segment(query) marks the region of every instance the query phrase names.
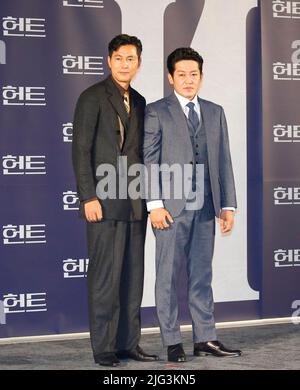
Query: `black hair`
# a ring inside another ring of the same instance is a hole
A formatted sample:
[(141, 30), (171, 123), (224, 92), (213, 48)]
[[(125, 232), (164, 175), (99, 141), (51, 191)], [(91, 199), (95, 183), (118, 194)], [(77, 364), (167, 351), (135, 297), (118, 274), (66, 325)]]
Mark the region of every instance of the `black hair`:
[(109, 42), (108, 49), (109, 57), (111, 57), (113, 52), (117, 50), (122, 46), (127, 45), (134, 45), (136, 48), (138, 57), (140, 58), (142, 51), (142, 44), (140, 40), (135, 36), (130, 36), (126, 34), (121, 34), (116, 36)]
[(191, 48), (182, 47), (184, 48), (178, 48), (176, 49), (168, 56), (167, 60), (167, 64), (168, 72), (173, 76), (175, 69), (175, 64), (180, 61), (183, 60), (192, 60), (198, 62), (199, 66), (200, 74), (202, 74), (203, 64), (203, 59), (201, 55), (196, 51)]

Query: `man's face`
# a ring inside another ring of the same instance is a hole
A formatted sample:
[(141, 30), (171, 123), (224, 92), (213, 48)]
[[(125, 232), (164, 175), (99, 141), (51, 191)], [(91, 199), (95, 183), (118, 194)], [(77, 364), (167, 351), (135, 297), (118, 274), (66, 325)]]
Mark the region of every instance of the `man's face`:
[(168, 74), (168, 78), (170, 83), (178, 94), (190, 100), (192, 100), (198, 92), (201, 84), (203, 75), (200, 72), (199, 65), (197, 61), (191, 60), (182, 60), (177, 62), (176, 62), (173, 76), (170, 74)]
[(132, 79), (135, 75), (140, 65), (140, 59), (138, 58), (136, 46), (132, 45), (123, 45), (117, 50), (112, 53), (111, 57), (108, 57), (108, 64), (111, 70), (112, 76), (115, 80), (121, 84), (124, 83), (130, 83)]

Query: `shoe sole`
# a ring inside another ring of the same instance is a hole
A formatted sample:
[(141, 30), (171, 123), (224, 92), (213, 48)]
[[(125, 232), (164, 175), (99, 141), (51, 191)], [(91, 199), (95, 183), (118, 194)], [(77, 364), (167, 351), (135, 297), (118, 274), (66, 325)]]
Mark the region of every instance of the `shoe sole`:
[(99, 365), (105, 367), (116, 367), (120, 366), (120, 363), (109, 364), (103, 363), (105, 364), (101, 363), (96, 363)]
[(187, 361), (186, 359), (179, 359), (177, 360), (173, 359), (175, 360), (168, 359), (169, 362), (176, 363), (183, 363)]
[(223, 358), (229, 358), (240, 357), (241, 355), (242, 354), (226, 355), (219, 355), (207, 352), (196, 352), (198, 353), (194, 353), (194, 356), (200, 357), (211, 356)]

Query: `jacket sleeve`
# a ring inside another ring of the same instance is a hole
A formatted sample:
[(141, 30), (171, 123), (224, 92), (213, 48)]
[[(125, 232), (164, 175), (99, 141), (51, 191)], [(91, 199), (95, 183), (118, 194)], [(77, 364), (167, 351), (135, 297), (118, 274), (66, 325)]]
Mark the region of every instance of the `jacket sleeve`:
[(148, 202), (161, 199), (161, 193), (159, 175), (159, 168), (161, 153), (161, 147), (162, 137), (161, 128), (157, 112), (155, 110), (152, 104), (151, 104), (146, 107), (145, 114), (144, 133), (143, 156), (144, 162), (146, 169), (147, 174), (145, 180), (146, 178), (146, 198)]
[(86, 91), (80, 95), (76, 105), (73, 124), (73, 133), (72, 156), (73, 164), (77, 185), (77, 191), (80, 202), (97, 197), (96, 196), (96, 190), (94, 174), (92, 164), (92, 155), (93, 145), (97, 124), (99, 112), (99, 102), (96, 96)]
[(232, 207), (236, 208), (237, 206), (235, 186), (231, 157), (229, 143), (228, 131), (227, 127), (227, 123), (225, 115), (223, 108), (221, 108), (220, 126), (221, 126), (220, 152), (219, 169), (219, 180), (221, 195), (221, 208), (228, 207)]

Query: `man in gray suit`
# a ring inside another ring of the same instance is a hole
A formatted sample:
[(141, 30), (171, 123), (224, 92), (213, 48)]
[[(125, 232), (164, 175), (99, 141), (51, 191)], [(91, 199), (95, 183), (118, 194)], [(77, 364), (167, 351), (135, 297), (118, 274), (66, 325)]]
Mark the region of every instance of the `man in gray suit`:
[[(170, 54), (167, 61), (169, 83), (174, 87), (174, 92), (169, 96), (147, 106), (145, 117), (144, 160), (149, 176), (147, 206), (156, 239), (156, 287), (155, 291), (157, 311), (164, 345), (168, 347), (168, 361), (184, 362), (186, 357), (181, 341), (180, 326), (178, 320), (178, 305), (176, 281), (180, 263), (183, 258), (187, 258), (188, 292), (188, 300), (193, 326), (194, 356), (203, 356), (208, 354), (220, 357), (240, 356), (242, 351), (229, 349), (217, 340), (213, 311), (213, 297), (211, 285), (212, 277), (212, 262), (215, 232), (215, 217), (220, 218), (221, 233), (229, 233), (233, 228), (236, 199), (226, 120), (222, 107), (211, 102), (201, 99), (197, 96), (203, 77), (203, 58), (191, 48), (179, 48)], [(166, 167), (175, 165), (185, 172), (185, 167), (190, 167), (190, 174), (186, 179), (190, 186), (183, 196), (179, 197), (174, 195), (178, 189), (174, 172), (169, 170), (170, 175), (164, 175)], [(160, 173), (155, 176), (150, 168), (159, 163)], [(170, 191), (166, 191), (166, 185), (170, 186)], [(198, 183), (201, 176), (203, 183)]]

